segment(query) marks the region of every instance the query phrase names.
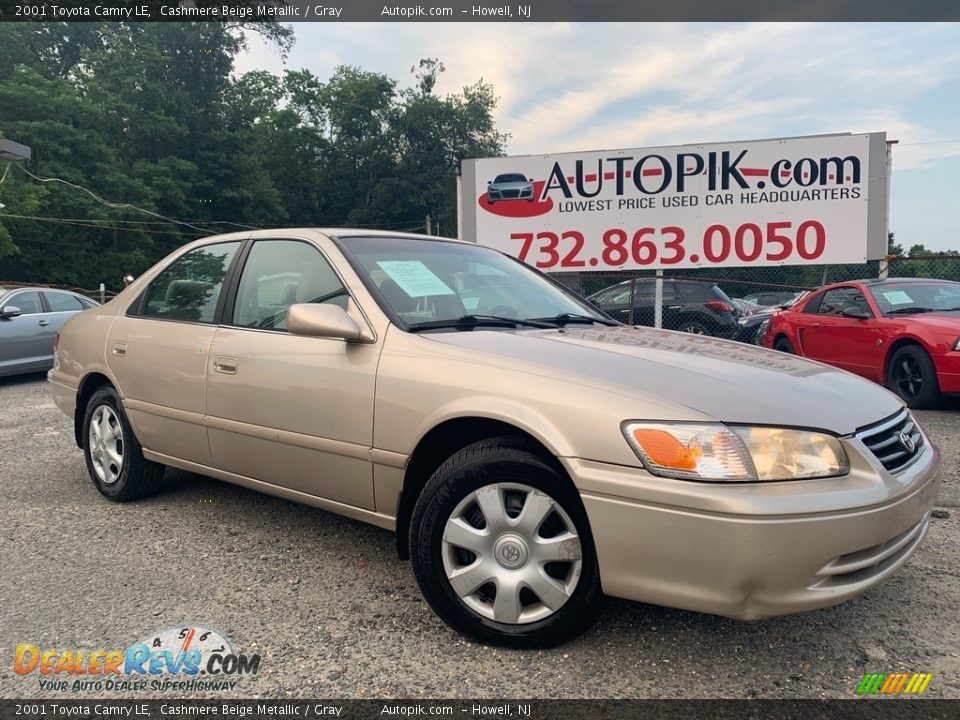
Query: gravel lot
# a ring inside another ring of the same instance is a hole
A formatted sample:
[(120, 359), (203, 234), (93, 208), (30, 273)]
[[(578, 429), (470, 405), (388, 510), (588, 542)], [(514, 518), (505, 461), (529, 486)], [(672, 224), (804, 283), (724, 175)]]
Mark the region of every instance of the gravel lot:
[[(242, 679), (230, 697), (599, 698), (649, 698), (850, 697), (864, 672), (918, 671), (935, 673), (925, 696), (960, 698), (960, 510), (960, 405), (917, 414), (944, 454), (944, 486), (938, 506), (950, 516), (933, 520), (927, 541), (905, 568), (881, 586), (837, 608), (753, 623), (614, 600), (609, 601), (600, 623), (580, 640), (552, 651), (506, 651), (466, 642), (438, 621), (421, 599), (408, 564), (396, 558), (392, 534), (345, 518), (190, 474), (168, 471), (169, 490), (146, 501), (117, 507), (100, 497), (87, 477), (81, 453), (73, 443), (71, 422), (52, 404), (42, 375), (0, 380), (0, 534), (4, 566), (0, 578), (0, 697), (57, 697), (39, 690), (36, 673), (23, 679), (12, 672), (14, 646), (27, 641), (43, 648), (119, 649), (161, 627), (198, 624), (222, 630), (244, 652), (264, 655), (259, 676)], [(58, 694), (62, 697), (92, 697), (98, 694)]]

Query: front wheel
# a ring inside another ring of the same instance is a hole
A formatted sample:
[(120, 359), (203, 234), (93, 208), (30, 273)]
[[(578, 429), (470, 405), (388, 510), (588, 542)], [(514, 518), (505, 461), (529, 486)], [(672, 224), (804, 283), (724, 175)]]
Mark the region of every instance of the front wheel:
[(783, 336), (779, 336), (774, 343), (773, 349), (782, 352), (789, 354), (795, 354), (795, 350), (791, 341), (787, 338)]
[(891, 358), (888, 367), (888, 386), (904, 400), (908, 407), (915, 409), (929, 408), (939, 403), (941, 396), (935, 367), (928, 353), (920, 347), (912, 345), (898, 349)]
[(82, 429), (84, 442), (83, 449), (88, 472), (97, 490), (107, 498), (116, 502), (124, 502), (141, 498), (153, 493), (160, 484), (164, 471), (164, 466), (144, 459), (142, 449), (124, 412), (119, 395), (113, 387), (105, 386), (93, 393), (86, 407)]
[(568, 479), (515, 438), (501, 438), (474, 443), (447, 460), (433, 475), (415, 505), (410, 530), (411, 559), (418, 584), (431, 608), (455, 630), (483, 642), (517, 648), (556, 646), (581, 634), (595, 622), (603, 602), (596, 557), (586, 515), (577, 492)]

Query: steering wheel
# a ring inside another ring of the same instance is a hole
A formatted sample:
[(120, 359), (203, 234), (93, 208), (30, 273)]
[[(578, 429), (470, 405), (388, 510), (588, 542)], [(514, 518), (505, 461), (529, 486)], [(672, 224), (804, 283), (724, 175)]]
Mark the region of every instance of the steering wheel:
[(511, 306), (503, 305), (498, 305), (491, 309), (488, 314), (492, 315), (496, 315), (513, 318), (517, 316), (517, 310)]

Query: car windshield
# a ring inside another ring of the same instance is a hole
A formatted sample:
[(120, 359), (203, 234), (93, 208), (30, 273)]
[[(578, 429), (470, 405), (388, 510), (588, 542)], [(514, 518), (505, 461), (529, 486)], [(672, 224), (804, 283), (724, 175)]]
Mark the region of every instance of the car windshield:
[(868, 286), (870, 291), (878, 306), (885, 315), (908, 314), (928, 312), (956, 311), (960, 309), (960, 283), (947, 281), (934, 281), (932, 282), (920, 282), (886, 283)]
[(497, 176), (494, 181), (494, 183), (523, 182), (527, 182), (527, 178), (521, 174), (503, 174)]
[[(342, 246), (357, 268), (379, 292), (380, 299), (408, 331), (425, 323), (442, 327), (472, 327), (478, 324), (494, 327), (530, 327), (519, 321), (542, 320), (553, 321), (548, 327), (574, 322), (614, 324), (583, 300), (553, 283), (533, 269), (494, 250), (469, 244), (395, 237), (352, 237), (343, 240)], [(462, 318), (471, 318), (469, 326), (452, 322)]]

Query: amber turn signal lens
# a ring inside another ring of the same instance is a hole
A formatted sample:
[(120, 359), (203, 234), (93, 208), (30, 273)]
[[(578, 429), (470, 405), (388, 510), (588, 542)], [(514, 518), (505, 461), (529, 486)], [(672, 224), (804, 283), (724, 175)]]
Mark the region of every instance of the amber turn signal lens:
[(690, 448), (682, 444), (672, 435), (664, 430), (649, 428), (636, 428), (632, 433), (635, 441), (653, 463), (661, 467), (686, 471), (694, 471), (697, 467), (697, 461), (701, 454), (699, 448)]

